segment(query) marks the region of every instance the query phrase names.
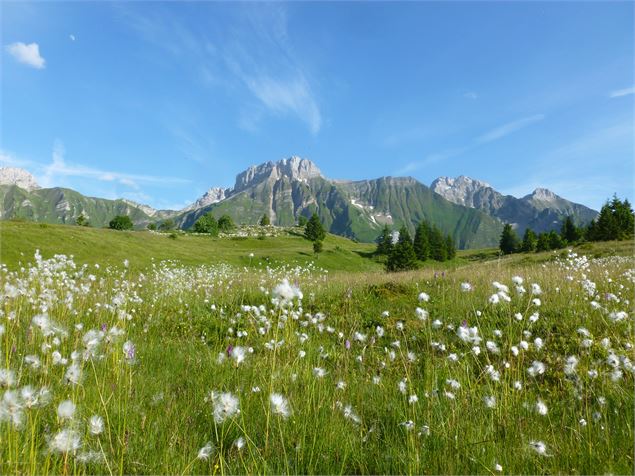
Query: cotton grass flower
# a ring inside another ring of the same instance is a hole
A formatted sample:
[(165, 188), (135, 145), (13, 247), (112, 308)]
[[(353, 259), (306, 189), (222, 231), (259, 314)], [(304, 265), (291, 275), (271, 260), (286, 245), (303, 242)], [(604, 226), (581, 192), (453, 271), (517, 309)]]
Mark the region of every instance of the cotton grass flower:
[(328, 372), (323, 368), (319, 367), (315, 367), (314, 369), (313, 367), (313, 375), (317, 378), (322, 378), (327, 375)]
[(535, 377), (544, 374), (546, 368), (545, 364), (539, 361), (533, 361), (531, 366), (528, 368), (527, 372), (528, 372), (530, 376)]
[(428, 316), (429, 318), (429, 314), (426, 310), (419, 307), (418, 306), (415, 310), (416, 317), (420, 320), (423, 321), (427, 320)]
[(212, 394), (213, 406), (213, 416), (216, 423), (222, 423), (229, 418), (231, 418), (240, 412), (238, 398), (229, 392), (224, 392), (219, 394)]
[(52, 452), (63, 453), (75, 453), (81, 446), (81, 439), (79, 433), (75, 430), (67, 428), (58, 432), (52, 439), (49, 444), (50, 449)]
[(530, 449), (531, 449), (540, 455), (545, 456), (547, 455), (547, 447), (545, 443), (541, 441), (532, 440), (529, 444)]
[(88, 424), (90, 434), (97, 436), (101, 434), (104, 430), (104, 421), (102, 417), (98, 415), (93, 415), (89, 420), (89, 426)]
[(535, 411), (540, 415), (547, 415), (548, 411), (547, 405), (541, 400), (538, 400), (535, 405)]
[(273, 413), (281, 416), (286, 419), (290, 416), (291, 412), (288, 401), (281, 394), (275, 393), (270, 394), (270, 402), (271, 408)]
[(485, 396), (484, 399), (483, 399), (486, 406), (486, 407), (491, 409), (496, 407), (496, 398), (493, 396)]
[(421, 302), (429, 302), (430, 297), (427, 293), (423, 292), (421, 292), (418, 296), (418, 300)]
[(210, 441), (207, 444), (200, 449), (197, 455), (197, 459), (204, 461), (207, 461), (211, 456), (213, 454), (214, 448)]
[(15, 383), (15, 375), (14, 371), (4, 368), (6, 369), (0, 369), (0, 386), (5, 387), (12, 387)]
[(65, 381), (70, 384), (77, 385), (81, 381), (82, 375), (82, 368), (76, 363), (72, 363), (67, 369), (65, 373)]
[(303, 294), (297, 286), (294, 286), (289, 283), (288, 279), (285, 279), (273, 289), (272, 294), (273, 295), (272, 302), (275, 306), (280, 307), (287, 307), (291, 305), (294, 300), (302, 300)]
[(70, 400), (65, 400), (58, 405), (57, 412), (58, 418), (61, 420), (68, 420), (72, 419), (76, 410), (76, 405)]

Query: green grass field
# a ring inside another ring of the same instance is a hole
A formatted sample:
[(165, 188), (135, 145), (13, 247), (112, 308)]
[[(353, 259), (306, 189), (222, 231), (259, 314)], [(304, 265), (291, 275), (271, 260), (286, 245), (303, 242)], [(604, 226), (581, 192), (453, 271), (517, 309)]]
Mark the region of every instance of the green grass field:
[(450, 263), (428, 263), (419, 271), (386, 275), (381, 263), (369, 257), (373, 247), (329, 235), (323, 253), (315, 260), (310, 243), (299, 236), (235, 239), (164, 235), (11, 222), (0, 222), (0, 356), (0, 472), (4, 474), (504, 474), (633, 474), (633, 459), (633, 298), (635, 275), (632, 243), (587, 243), (570, 254), (566, 251), (499, 257), (495, 250), (466, 250)]

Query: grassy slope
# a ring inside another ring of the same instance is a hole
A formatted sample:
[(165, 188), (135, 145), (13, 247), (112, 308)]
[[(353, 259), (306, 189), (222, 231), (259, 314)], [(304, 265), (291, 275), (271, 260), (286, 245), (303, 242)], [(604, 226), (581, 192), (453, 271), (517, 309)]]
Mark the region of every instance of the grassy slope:
[[(46, 259), (57, 254), (73, 255), (77, 263), (121, 264), (127, 258), (133, 268), (142, 269), (154, 261), (172, 259), (187, 264), (204, 264), (225, 263), (244, 266), (259, 266), (263, 263), (302, 265), (312, 262), (322, 268), (334, 271), (354, 272), (383, 271), (383, 263), (369, 258), (376, 245), (355, 242), (336, 235), (327, 235), (324, 251), (316, 260), (310, 243), (300, 236), (286, 235), (277, 237), (237, 239), (215, 239), (194, 235), (179, 235), (176, 240), (170, 239), (168, 235), (142, 231), (123, 232), (104, 229), (14, 221), (0, 221), (0, 262), (13, 268), (20, 262), (31, 261), (37, 248)], [(549, 261), (556, 255), (566, 251), (520, 254), (500, 257), (496, 247), (477, 250), (459, 250), (456, 259), (451, 262), (441, 263), (430, 261), (421, 264), (421, 268), (433, 271), (461, 267), (475, 263), (486, 262), (527, 265)], [(590, 257), (599, 257), (615, 255), (628, 256), (633, 254), (633, 241), (622, 242), (586, 243), (574, 248)], [(254, 253), (254, 259), (249, 258), (249, 253)]]
[[(57, 254), (74, 255), (76, 263), (120, 264), (127, 258), (133, 268), (142, 268), (150, 264), (152, 260), (174, 259), (186, 264), (204, 264), (223, 263), (248, 266), (267, 262), (278, 265), (283, 264), (302, 265), (312, 262), (325, 269), (336, 269), (344, 271), (369, 271), (382, 269), (382, 265), (363, 256), (374, 249), (374, 245), (356, 243), (345, 238), (333, 235), (326, 236), (324, 250), (316, 260), (311, 243), (300, 236), (286, 235), (277, 237), (237, 239), (216, 239), (194, 235), (180, 235), (174, 240), (167, 235), (143, 231), (125, 232), (103, 229), (13, 221), (1, 221), (0, 226), (0, 262), (14, 268), (18, 262), (31, 261), (37, 248), (46, 259)], [(254, 253), (254, 259), (249, 258), (249, 253)]]

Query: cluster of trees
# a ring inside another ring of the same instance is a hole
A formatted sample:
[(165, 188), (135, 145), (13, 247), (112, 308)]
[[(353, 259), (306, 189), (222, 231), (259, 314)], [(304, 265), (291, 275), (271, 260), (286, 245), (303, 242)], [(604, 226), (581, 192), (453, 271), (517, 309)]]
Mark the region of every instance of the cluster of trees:
[(399, 237), (396, 243), (393, 242), (393, 234), (386, 224), (377, 241), (376, 254), (387, 256), (386, 268), (390, 271), (396, 271), (414, 269), (418, 266), (418, 262), (427, 260), (444, 261), (452, 259), (456, 256), (456, 245), (451, 235), (444, 235), (435, 225), (431, 225), (424, 220), (420, 223), (416, 229), (414, 240), (412, 240), (407, 229), (403, 226), (399, 232)]
[(501, 235), (499, 247), (503, 254), (509, 254), (519, 252), (547, 251), (564, 248), (565, 246), (578, 243), (582, 241), (601, 241), (624, 240), (633, 237), (635, 229), (635, 215), (631, 206), (627, 199), (621, 201), (615, 195), (612, 200), (604, 205), (597, 219), (592, 221), (589, 225), (581, 227), (576, 226), (572, 216), (567, 216), (563, 222), (559, 233), (555, 230), (538, 234), (530, 229), (526, 229), (522, 239), (518, 239), (515, 231), (510, 224), (506, 224)]
[(212, 236), (218, 236), (219, 232), (228, 233), (235, 229), (235, 225), (231, 217), (226, 214), (222, 215), (217, 221), (210, 211), (209, 212), (198, 218), (193, 227), (193, 232), (209, 234)]
[(323, 249), (323, 241), (326, 236), (326, 232), (319, 218), (315, 212), (311, 217), (304, 226), (305, 227), (304, 236), (309, 240), (313, 242), (313, 249), (316, 254), (321, 252)]
[(600, 241), (623, 240), (632, 238), (634, 234), (635, 222), (635, 215), (628, 199), (620, 200), (615, 195), (612, 200), (603, 206), (597, 219), (591, 222), (585, 231), (585, 236), (588, 241)]
[[(554, 230), (537, 234), (529, 228), (525, 230), (522, 240), (519, 239), (515, 231), (510, 224), (505, 224), (500, 240), (499, 247), (503, 254), (508, 254), (520, 252), (535, 252), (561, 249), (567, 245), (578, 241), (579, 229), (573, 225), (574, 233), (566, 233), (569, 239), (565, 238), (563, 233), (559, 233)], [(573, 223), (568, 217), (565, 222)]]

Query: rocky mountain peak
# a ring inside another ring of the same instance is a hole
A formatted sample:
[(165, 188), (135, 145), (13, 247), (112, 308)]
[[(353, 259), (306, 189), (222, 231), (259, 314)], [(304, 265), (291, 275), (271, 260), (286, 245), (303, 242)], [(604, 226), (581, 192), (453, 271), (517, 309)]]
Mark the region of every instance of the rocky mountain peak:
[(275, 162), (267, 162), (260, 165), (248, 167), (248, 169), (237, 175), (233, 193), (239, 192), (244, 189), (254, 184), (261, 182), (270, 178), (276, 180), (286, 177), (292, 180), (305, 181), (311, 178), (318, 177), (322, 177), (321, 171), (312, 161), (294, 156)]
[(228, 194), (229, 190), (224, 188), (216, 187), (212, 187), (203, 195), (199, 198), (193, 203), (189, 206), (183, 209), (182, 211), (186, 211), (195, 210), (221, 201), (225, 199)]
[(524, 198), (533, 198), (537, 200), (551, 200), (559, 198), (555, 193), (548, 189), (544, 188), (536, 188), (533, 192)]
[(455, 178), (447, 177), (440, 177), (433, 181), (431, 185), (431, 189), (453, 203), (471, 207), (474, 207), (474, 196), (485, 189), (493, 189), (488, 183), (462, 175)]
[(10, 167), (0, 167), (0, 185), (15, 185), (28, 191), (32, 191), (40, 188), (32, 174), (25, 170), (20, 168)]
[(150, 206), (149, 205), (141, 204), (132, 200), (126, 199), (122, 199), (122, 201), (131, 206), (137, 208), (141, 210), (149, 216), (152, 217), (157, 214), (158, 211)]

